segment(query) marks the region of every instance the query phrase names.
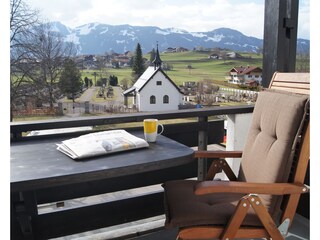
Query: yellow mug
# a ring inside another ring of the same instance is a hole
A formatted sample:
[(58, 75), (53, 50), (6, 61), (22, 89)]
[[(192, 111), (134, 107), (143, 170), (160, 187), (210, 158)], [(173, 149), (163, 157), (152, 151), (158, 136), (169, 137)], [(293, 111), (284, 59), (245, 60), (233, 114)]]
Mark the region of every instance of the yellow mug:
[[(164, 129), (163, 125), (158, 122), (158, 119), (144, 119), (143, 123), (144, 127), (144, 132), (145, 140), (148, 142), (155, 142), (158, 135), (163, 134), (161, 133), (165, 130)], [(158, 133), (158, 125), (159, 127), (160, 125), (161, 129), (160, 133)]]

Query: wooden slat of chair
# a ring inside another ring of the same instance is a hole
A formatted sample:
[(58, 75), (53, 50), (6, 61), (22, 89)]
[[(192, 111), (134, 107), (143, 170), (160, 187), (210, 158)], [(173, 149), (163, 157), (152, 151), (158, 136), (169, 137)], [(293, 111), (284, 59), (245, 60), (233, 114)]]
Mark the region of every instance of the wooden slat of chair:
[(249, 202), (248, 198), (242, 198), (238, 203), (238, 204), (234, 213), (223, 232), (221, 236), (222, 239), (232, 239), (234, 238), (244, 219), (250, 207), (250, 200)]
[(207, 173), (205, 180), (213, 180), (213, 179), (218, 172), (223, 171), (226, 175), (230, 181), (236, 181), (237, 179), (237, 178), (233, 171), (228, 164), (225, 159), (215, 159), (211, 164)]
[(269, 88), (270, 89), (275, 89), (280, 90), (297, 93), (310, 95), (310, 73), (287, 73), (275, 72), (270, 83)]
[(294, 93), (309, 94), (309, 90), (305, 89), (300, 89), (290, 88), (275, 86), (273, 86), (272, 89), (285, 91), (289, 91)]
[[(304, 134), (303, 139), (302, 144), (298, 158), (298, 163), (295, 169), (294, 178), (293, 182), (295, 183), (299, 183), (303, 184), (305, 179), (306, 171), (308, 166), (310, 153), (310, 123), (308, 123), (307, 128)], [(289, 196), (289, 197), (281, 217), (281, 222), (282, 222), (286, 219), (293, 219), (294, 216), (298, 205), (299, 204), (300, 194), (293, 194)], [(290, 226), (292, 223), (291, 221)]]
[[(197, 227), (181, 229), (180, 231), (177, 239), (215, 239), (222, 234), (225, 229), (225, 227), (212, 227), (201, 226)], [(270, 236), (267, 231), (263, 228), (254, 228), (245, 227), (238, 229), (237, 234), (236, 232), (235, 238), (269, 238)]]
[[(263, 206), (261, 199), (257, 196), (255, 196), (254, 199), (254, 203), (250, 202), (252, 207), (255, 211), (257, 215), (262, 223), (264, 227), (269, 234), (271, 238), (269, 239), (284, 239), (273, 220), (269, 214), (265, 206)], [(259, 205), (258, 203), (259, 201)]]

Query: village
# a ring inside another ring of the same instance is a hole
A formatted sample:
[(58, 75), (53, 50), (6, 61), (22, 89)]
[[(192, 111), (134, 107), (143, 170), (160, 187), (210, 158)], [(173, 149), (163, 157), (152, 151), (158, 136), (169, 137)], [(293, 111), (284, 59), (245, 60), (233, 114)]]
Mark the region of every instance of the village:
[[(103, 68), (108, 69), (130, 69), (133, 53), (129, 51), (123, 54), (111, 53), (101, 56), (92, 55), (76, 56), (74, 60), (78, 68), (84, 71), (94, 71), (91, 78), (85, 77), (86, 85), (81, 92), (74, 95), (73, 102), (71, 96), (61, 96), (55, 107), (55, 111), (56, 115), (80, 116), (83, 114), (104, 114), (134, 112), (165, 111), (219, 106), (222, 105), (232, 105), (251, 104), (255, 102), (258, 90), (262, 80), (262, 68), (255, 66), (233, 66), (225, 75), (225, 86), (216, 84), (209, 80), (197, 81), (185, 81), (180, 84), (176, 84), (167, 68), (168, 64), (161, 60), (161, 55), (157, 49), (154, 61), (143, 59), (148, 67), (136, 82), (131, 87), (118, 80), (116, 76), (109, 76), (116, 78), (116, 82), (112, 83), (107, 78), (103, 78), (101, 72)], [(45, 103), (40, 103), (30, 99), (24, 102), (25, 108), (21, 108), (15, 112), (15, 116), (41, 115), (48, 114)], [(222, 51), (218, 49), (214, 49), (208, 52), (207, 59), (232, 60), (245, 58), (238, 53)], [(188, 49), (178, 47), (165, 49), (164, 53), (188, 52)], [(194, 51), (205, 51), (202, 49), (197, 49)]]

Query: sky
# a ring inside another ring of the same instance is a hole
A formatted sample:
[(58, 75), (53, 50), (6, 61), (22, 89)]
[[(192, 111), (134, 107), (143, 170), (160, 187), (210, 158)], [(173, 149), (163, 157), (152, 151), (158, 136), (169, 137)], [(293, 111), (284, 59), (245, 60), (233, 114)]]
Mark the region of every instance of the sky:
[[(218, 28), (225, 27), (237, 30), (248, 36), (263, 38), (264, 11), (264, 0), (156, 0), (96, 0), (24, 0), (30, 7), (39, 10), (44, 20), (51, 21), (59, 21), (65, 25), (72, 28), (89, 23), (96, 22), (113, 25), (128, 24), (134, 26), (156, 26), (162, 28), (170, 28), (172, 27), (186, 30), (192, 32), (210, 31)], [(299, 15), (298, 38), (310, 39), (310, 5), (309, 0), (300, 0), (299, 9)]]

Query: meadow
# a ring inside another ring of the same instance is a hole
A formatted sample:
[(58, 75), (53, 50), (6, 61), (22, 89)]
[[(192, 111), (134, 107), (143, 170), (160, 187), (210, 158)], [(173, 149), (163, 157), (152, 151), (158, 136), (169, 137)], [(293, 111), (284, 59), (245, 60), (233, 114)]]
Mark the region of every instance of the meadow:
[[(248, 66), (248, 65), (253, 66), (262, 67), (262, 54), (239, 53), (245, 58), (225, 60), (217, 59), (208, 59), (210, 52), (204, 52), (188, 51), (190, 52), (168, 53), (161, 53), (160, 56), (163, 62), (171, 66), (172, 70), (165, 71), (172, 81), (174, 81), (177, 85), (181, 85), (187, 81), (192, 81), (196, 82), (204, 80), (213, 80), (216, 82), (220, 81), (223, 82), (227, 74), (233, 67)], [(117, 69), (111, 68), (106, 68), (106, 76), (113, 75), (117, 76), (119, 82), (125, 78), (130, 80), (132, 71), (131, 68), (121, 68)], [(98, 73), (99, 70), (82, 70), (82, 78), (88, 77), (94, 81), (93, 71)], [(143, 56), (149, 60), (150, 55)]]

